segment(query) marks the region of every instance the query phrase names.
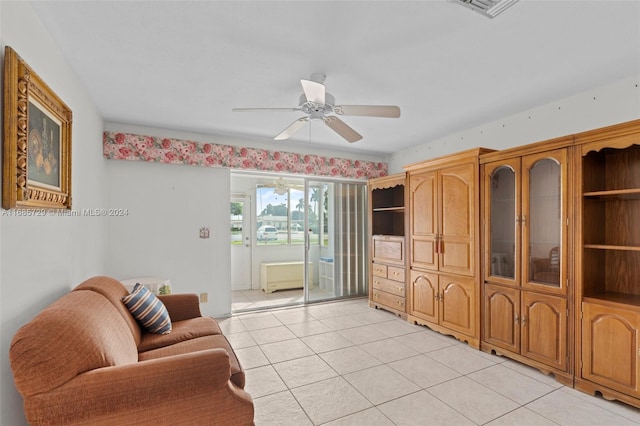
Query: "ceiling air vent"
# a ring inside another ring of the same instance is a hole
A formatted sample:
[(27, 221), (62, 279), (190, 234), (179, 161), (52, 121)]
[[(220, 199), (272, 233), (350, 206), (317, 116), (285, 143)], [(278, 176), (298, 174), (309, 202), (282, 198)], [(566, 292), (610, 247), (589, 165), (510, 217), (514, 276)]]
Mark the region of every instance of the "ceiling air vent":
[(493, 18), (517, 2), (519, 0), (449, 0), (462, 5), (486, 16), (490, 18)]

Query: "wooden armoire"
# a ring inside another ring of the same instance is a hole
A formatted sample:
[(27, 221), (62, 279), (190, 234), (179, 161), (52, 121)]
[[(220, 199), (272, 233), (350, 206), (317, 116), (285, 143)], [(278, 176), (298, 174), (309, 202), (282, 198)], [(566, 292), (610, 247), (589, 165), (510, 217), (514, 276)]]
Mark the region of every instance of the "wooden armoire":
[(409, 222), (408, 247), (409, 274), (407, 285), (407, 319), (413, 323), (423, 325), (466, 342), (477, 349), (480, 341), (480, 292), (479, 281), (480, 277), (479, 226), (480, 213), (478, 184), (479, 180), (479, 155), (490, 151), (479, 148), (444, 157), (406, 166), (409, 201), (408, 218)]
[(507, 356), (555, 375), (556, 379), (567, 385), (572, 385), (571, 357), (569, 285), (569, 253), (572, 239), (573, 215), (570, 172), (573, 138), (565, 137), (530, 145), (482, 155), (480, 159), (482, 175), (483, 233), (482, 337), (481, 350)]

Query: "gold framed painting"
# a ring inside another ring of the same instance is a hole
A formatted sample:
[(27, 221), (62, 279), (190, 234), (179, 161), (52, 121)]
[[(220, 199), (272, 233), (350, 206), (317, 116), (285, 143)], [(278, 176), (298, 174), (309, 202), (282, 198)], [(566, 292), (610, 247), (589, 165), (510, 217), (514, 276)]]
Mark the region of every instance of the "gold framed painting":
[(72, 112), (63, 102), (11, 47), (6, 46), (4, 60), (4, 114), (2, 207), (5, 209), (24, 208), (71, 209), (71, 146)]

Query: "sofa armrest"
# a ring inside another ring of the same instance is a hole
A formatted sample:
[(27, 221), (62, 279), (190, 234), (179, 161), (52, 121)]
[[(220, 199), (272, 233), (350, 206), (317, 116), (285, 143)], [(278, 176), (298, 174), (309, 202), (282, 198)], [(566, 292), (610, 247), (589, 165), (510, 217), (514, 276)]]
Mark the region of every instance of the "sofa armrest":
[(250, 395), (229, 382), (230, 374), (229, 354), (223, 349), (211, 349), (119, 366), (102, 368), (83, 373), (64, 385), (47, 393), (35, 395), (25, 400), (25, 412), (30, 424), (62, 424), (106, 422), (112, 424), (131, 424), (156, 419), (157, 424), (171, 424), (172, 420), (183, 421), (189, 418), (210, 419), (219, 416), (214, 407), (223, 407), (227, 413), (239, 411), (240, 417), (246, 420), (238, 423), (249, 424), (253, 421), (253, 405)]
[(173, 322), (194, 318), (202, 316), (200, 310), (199, 299), (196, 294), (172, 294), (170, 295), (160, 295), (158, 297), (166, 307), (170, 317)]

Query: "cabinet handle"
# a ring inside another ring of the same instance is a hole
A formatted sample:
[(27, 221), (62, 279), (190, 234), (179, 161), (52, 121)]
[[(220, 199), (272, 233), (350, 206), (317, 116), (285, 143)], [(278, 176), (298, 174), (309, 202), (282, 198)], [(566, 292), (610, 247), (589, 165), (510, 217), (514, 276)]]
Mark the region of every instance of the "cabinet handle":
[(526, 215), (523, 215), (522, 218), (521, 223), (522, 221), (522, 225), (526, 225)]
[(439, 293), (436, 293), (434, 297), (435, 300), (438, 301), (440, 300), (440, 296)]
[(519, 318), (518, 315), (515, 315), (514, 320), (515, 323), (518, 323), (519, 322)]
[(436, 233), (434, 243), (435, 248), (434, 250), (436, 254), (441, 253), (439, 254), (444, 253), (444, 245), (442, 237), (442, 235)]
[(403, 291), (404, 289), (404, 288), (399, 286), (396, 288), (400, 291)]
[(522, 319), (522, 326), (525, 326), (527, 321), (527, 320), (526, 316), (523, 316)]

